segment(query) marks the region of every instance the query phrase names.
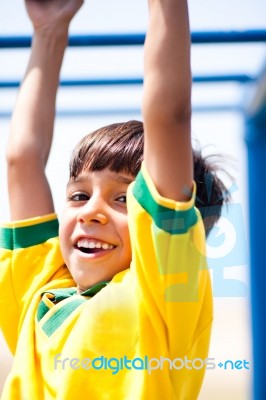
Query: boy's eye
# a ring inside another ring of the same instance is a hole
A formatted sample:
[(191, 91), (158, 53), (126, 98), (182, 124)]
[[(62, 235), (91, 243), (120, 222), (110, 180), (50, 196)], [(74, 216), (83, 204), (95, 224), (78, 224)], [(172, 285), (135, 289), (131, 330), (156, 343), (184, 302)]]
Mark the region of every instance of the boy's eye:
[(89, 200), (89, 196), (87, 194), (81, 193), (75, 193), (71, 195), (68, 198), (69, 201), (79, 202), (80, 201), (87, 201)]
[(126, 203), (126, 195), (122, 196), (121, 195), (118, 199), (117, 197), (117, 201), (122, 203)]

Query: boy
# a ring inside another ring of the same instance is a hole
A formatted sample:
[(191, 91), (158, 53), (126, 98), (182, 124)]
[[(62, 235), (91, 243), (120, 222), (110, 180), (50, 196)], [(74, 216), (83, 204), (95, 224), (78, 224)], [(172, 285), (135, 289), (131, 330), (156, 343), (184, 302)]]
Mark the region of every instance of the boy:
[(34, 27), (34, 36), (28, 68), (20, 90), (13, 114), (7, 154), (11, 217), (15, 222), (3, 226), (1, 234), (1, 275), (0, 323), (10, 348), (15, 355), (13, 368), (7, 380), (2, 399), (75, 399), (81, 397), (95, 399), (196, 399), (202, 383), (208, 350), (212, 317), (212, 306), (210, 280), (206, 265), (204, 244), (205, 236), (200, 214), (194, 207), (193, 160), (190, 135), (191, 103), (190, 40), (187, 4), (185, 0), (150, 0), (148, 33), (145, 41), (143, 116), (145, 129), (143, 157), (143, 125), (135, 121), (105, 127), (84, 138), (75, 150), (71, 161), (66, 204), (60, 223), (59, 241), (57, 236), (58, 224), (54, 211), (51, 193), (44, 171), (52, 140), (56, 94), (60, 70), (67, 41), (69, 23), (82, 4), (82, 0), (26, 0), (26, 6)]

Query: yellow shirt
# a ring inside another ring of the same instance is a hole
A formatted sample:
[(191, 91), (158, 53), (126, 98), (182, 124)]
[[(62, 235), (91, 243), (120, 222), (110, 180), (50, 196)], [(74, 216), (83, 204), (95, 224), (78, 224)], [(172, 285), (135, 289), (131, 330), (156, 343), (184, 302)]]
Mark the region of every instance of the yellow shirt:
[(1, 228), (0, 243), (0, 323), (11, 351), (15, 354), (13, 367), (3, 391), (2, 400), (44, 400), (109, 399), (133, 400), (148, 399), (158, 400), (165, 399), (192, 400), (197, 399), (204, 373), (209, 344), (212, 316), (212, 299), (210, 281), (205, 258), (205, 236), (200, 214), (194, 207), (193, 199), (185, 203), (180, 203), (160, 197), (144, 167), (135, 181), (129, 188), (127, 200), (132, 251), (132, 261), (130, 268), (117, 274), (109, 284), (97, 285), (82, 294), (77, 294), (74, 282), (65, 266), (60, 252), (58, 240), (58, 223), (55, 215), (7, 224)]

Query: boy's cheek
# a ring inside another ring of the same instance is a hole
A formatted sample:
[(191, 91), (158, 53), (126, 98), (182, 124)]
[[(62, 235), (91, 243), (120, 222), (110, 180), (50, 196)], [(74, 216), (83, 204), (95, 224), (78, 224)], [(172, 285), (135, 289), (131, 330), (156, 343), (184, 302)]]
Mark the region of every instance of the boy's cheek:
[(71, 233), (67, 231), (67, 226), (64, 225), (64, 223), (61, 223), (59, 229), (59, 244), (62, 255), (64, 260), (67, 265), (69, 256), (71, 242)]
[(60, 243), (62, 243), (66, 241), (68, 237), (69, 242), (70, 241), (71, 235), (74, 228), (74, 220), (69, 214), (65, 208), (61, 216), (59, 227), (59, 235)]
[(66, 246), (64, 245), (64, 241), (60, 235), (59, 236), (59, 243), (62, 256), (66, 265), (68, 266), (69, 262), (68, 264), (68, 259), (67, 255), (68, 253), (66, 249)]

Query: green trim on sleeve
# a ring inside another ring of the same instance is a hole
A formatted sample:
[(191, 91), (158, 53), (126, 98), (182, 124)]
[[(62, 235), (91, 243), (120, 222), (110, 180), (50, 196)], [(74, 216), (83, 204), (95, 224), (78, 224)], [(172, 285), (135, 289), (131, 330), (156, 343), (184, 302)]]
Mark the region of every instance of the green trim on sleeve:
[(138, 202), (150, 215), (153, 219), (156, 226), (161, 229), (171, 234), (182, 234), (187, 232), (197, 221), (197, 215), (194, 207), (187, 210), (174, 210), (158, 204), (152, 196), (146, 183), (142, 173), (140, 171), (137, 177), (132, 191), (134, 196)]
[(52, 220), (33, 225), (22, 227), (18, 227), (12, 228), (4, 227), (0, 229), (0, 247), (10, 250), (25, 248), (43, 243), (50, 239), (58, 236), (58, 232), (59, 224), (57, 218)]

